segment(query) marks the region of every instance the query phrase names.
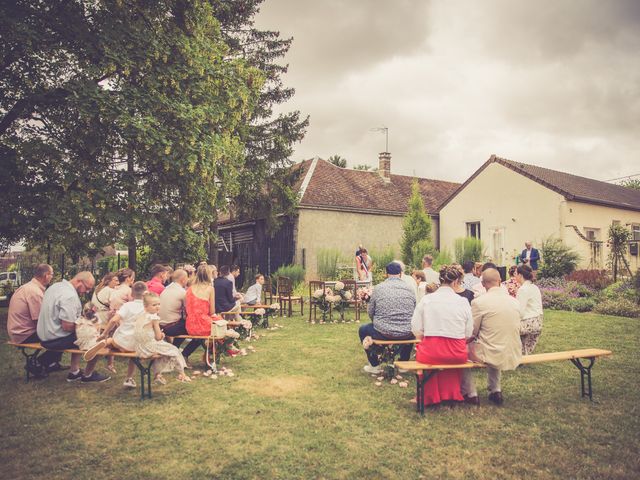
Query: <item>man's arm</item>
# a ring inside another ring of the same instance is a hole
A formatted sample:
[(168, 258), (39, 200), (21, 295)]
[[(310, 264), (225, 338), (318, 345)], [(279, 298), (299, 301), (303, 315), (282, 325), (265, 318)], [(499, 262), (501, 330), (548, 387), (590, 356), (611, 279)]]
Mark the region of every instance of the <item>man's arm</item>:
[(76, 323), (77, 320), (76, 315), (76, 310), (70, 306), (73, 303), (75, 303), (75, 299), (71, 298), (63, 298), (59, 303), (59, 318), (61, 322), (61, 326), (64, 331), (71, 332), (75, 331)]
[(483, 314), (479, 305), (478, 301), (473, 300), (471, 304), (471, 308), (473, 320), (473, 331), (472, 336), (474, 339), (478, 337), (479, 332), (483, 318)]

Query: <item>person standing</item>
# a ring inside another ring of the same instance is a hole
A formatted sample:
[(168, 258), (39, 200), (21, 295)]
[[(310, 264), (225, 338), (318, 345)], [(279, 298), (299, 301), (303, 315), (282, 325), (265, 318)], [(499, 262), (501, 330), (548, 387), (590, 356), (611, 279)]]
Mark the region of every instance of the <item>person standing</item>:
[[(37, 323), (46, 287), (50, 284), (53, 277), (53, 268), (47, 264), (38, 264), (35, 269), (32, 280), (18, 288), (11, 298), (8, 310), (7, 329), (10, 340), (16, 343), (36, 343), (41, 341), (37, 333)], [(38, 363), (44, 368), (46, 373), (64, 369), (59, 362), (63, 354), (57, 352), (45, 351), (38, 356)], [(37, 371), (30, 371), (35, 375), (42, 373), (40, 367)]]
[[(485, 294), (473, 300), (471, 306), (474, 325), (473, 334), (474, 341), (469, 344), (469, 358), (476, 362), (481, 362), (487, 365), (489, 401), (498, 405), (504, 403), (501, 388), (501, 371), (515, 369), (521, 361), (520, 324), (519, 304), (501, 285), (499, 272), (493, 268), (488, 268), (482, 274), (481, 281), (486, 290)], [(479, 400), (472, 372), (468, 369), (463, 372), (461, 391), (466, 403), (479, 405)]]
[(520, 305), (521, 322), (520, 329), (520, 334), (522, 345), (522, 354), (527, 355), (533, 353), (541, 333), (543, 324), (543, 311), (541, 293), (538, 287), (532, 283), (534, 276), (532, 268), (528, 265), (520, 265), (517, 269), (516, 279), (520, 285), (516, 294), (516, 298)]
[(372, 283), (372, 260), (369, 256), (367, 249), (360, 247), (356, 254), (356, 265), (357, 279), (358, 281)]
[[(37, 326), (37, 333), (44, 348), (55, 350), (76, 349), (75, 342), (77, 338), (75, 333), (76, 321), (82, 316), (82, 307), (79, 296), (89, 292), (95, 287), (95, 280), (92, 274), (86, 270), (77, 274), (69, 281), (63, 280), (54, 284), (46, 290), (43, 298)], [(80, 360), (83, 354), (75, 353), (71, 355), (70, 373), (66, 376), (69, 383), (80, 380), (84, 383), (107, 381), (111, 378), (94, 370), (97, 358), (87, 362), (84, 372), (80, 368)]]
[(534, 272), (538, 270), (538, 263), (540, 259), (540, 255), (538, 250), (532, 247), (532, 241), (525, 241), (525, 248), (522, 252), (520, 256), (521, 263), (525, 265), (529, 265)]
[(439, 285), (440, 283), (439, 277), (439, 273), (435, 271), (432, 267), (433, 261), (433, 257), (428, 254), (423, 257), (422, 261), (423, 271), (425, 275), (425, 283), (430, 284), (435, 283)]
[[(362, 325), (359, 329), (359, 338), (365, 350), (369, 364), (364, 367), (365, 372), (375, 374), (381, 373), (382, 370), (379, 365), (379, 360), (370, 347), (372, 339), (391, 340), (406, 340), (414, 338), (411, 329), (411, 319), (416, 303), (415, 292), (400, 278), (402, 271), (401, 266), (395, 262), (391, 262), (386, 267), (387, 279), (379, 285), (375, 286), (368, 306), (368, 315), (372, 319), (371, 323)], [(399, 353), (400, 360), (409, 360), (413, 345), (401, 345)], [(413, 283), (413, 278), (409, 277)]]

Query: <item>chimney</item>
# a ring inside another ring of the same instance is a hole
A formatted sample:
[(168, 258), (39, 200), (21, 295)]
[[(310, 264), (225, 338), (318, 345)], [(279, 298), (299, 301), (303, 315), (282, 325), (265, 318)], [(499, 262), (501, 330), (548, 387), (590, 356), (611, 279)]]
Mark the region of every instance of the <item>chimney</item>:
[(388, 152), (380, 152), (379, 155), (379, 168), (378, 172), (384, 181), (388, 183), (391, 181), (390, 173), (391, 163), (391, 154)]

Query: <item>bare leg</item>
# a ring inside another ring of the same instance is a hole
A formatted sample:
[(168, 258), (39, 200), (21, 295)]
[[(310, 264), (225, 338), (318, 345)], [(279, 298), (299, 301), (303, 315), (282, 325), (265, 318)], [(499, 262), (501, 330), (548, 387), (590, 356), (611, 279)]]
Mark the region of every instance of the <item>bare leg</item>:
[(127, 378), (133, 378), (133, 376), (135, 372), (136, 366), (134, 362), (130, 359), (128, 363), (127, 374)]

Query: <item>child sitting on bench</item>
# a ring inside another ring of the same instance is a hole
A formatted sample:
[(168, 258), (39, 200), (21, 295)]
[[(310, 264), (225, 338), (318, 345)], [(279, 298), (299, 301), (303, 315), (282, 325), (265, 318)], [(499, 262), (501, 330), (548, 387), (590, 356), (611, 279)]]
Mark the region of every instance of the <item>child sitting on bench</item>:
[(160, 298), (155, 292), (148, 292), (143, 295), (144, 311), (136, 317), (134, 333), (135, 345), (135, 353), (143, 357), (150, 357), (154, 355), (161, 355), (154, 362), (152, 366), (155, 381), (164, 385), (166, 381), (161, 373), (175, 370), (179, 371), (178, 380), (184, 382), (192, 381), (184, 372), (186, 362), (180, 350), (172, 344), (164, 341), (165, 334), (160, 330), (159, 321)]

